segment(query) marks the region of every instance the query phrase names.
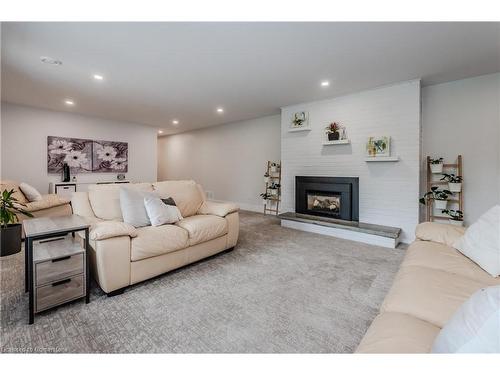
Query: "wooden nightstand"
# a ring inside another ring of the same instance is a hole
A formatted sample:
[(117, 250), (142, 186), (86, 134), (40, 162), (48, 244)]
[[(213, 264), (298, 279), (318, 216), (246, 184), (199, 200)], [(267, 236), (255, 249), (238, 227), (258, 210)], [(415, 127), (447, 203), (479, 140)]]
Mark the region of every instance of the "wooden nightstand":
[[(89, 300), (89, 286), (90, 282), (88, 252), (89, 246), (88, 242), (89, 226), (82, 218), (76, 215), (62, 217), (29, 219), (22, 222), (26, 234), (25, 243), (26, 289), (29, 293), (29, 324), (34, 323), (34, 314), (43, 311), (70, 301), (85, 297), (87, 304)], [(71, 234), (80, 231), (85, 231), (84, 247), (78, 241), (72, 238)]]

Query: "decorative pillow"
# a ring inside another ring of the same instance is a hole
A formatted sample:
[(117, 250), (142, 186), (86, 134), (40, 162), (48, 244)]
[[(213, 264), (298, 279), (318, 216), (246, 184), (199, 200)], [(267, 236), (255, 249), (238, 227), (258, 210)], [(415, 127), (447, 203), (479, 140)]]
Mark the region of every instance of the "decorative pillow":
[(120, 190), (120, 205), (123, 218), (123, 221), (137, 228), (151, 225), (144, 203), (144, 198), (150, 196), (156, 196), (154, 193), (123, 187)]
[(484, 214), (473, 224), (467, 229), (464, 235), (455, 242), (454, 247), (477, 264), (488, 273), (494, 277), (500, 276), (500, 205), (496, 205)]
[(29, 202), (41, 201), (43, 199), (41, 194), (32, 186), (26, 183), (22, 182), (19, 186), (19, 188), (25, 196)]
[(165, 204), (164, 201), (166, 200), (156, 197), (149, 196), (144, 198), (144, 205), (146, 209), (151, 225), (155, 226), (159, 226), (165, 224), (172, 224), (177, 222), (183, 219), (183, 218), (178, 208), (174, 205)]
[(500, 353), (500, 285), (478, 290), (473, 294), (452, 316), (442, 329), (434, 342), (432, 349), (432, 353)]

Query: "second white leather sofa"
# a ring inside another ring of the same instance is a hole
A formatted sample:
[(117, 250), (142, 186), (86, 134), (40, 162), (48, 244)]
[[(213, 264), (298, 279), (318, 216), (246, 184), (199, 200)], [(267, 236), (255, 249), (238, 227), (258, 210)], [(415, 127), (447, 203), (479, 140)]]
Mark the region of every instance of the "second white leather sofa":
[(109, 295), (120, 293), (128, 286), (134, 284), (234, 247), (237, 243), (239, 231), (239, 208), (233, 203), (206, 201), (202, 188), (193, 181), (164, 181), (153, 183), (127, 184), (127, 188), (158, 193), (161, 198), (173, 197), (184, 219), (175, 224), (136, 228), (123, 222), (120, 204), (119, 185), (92, 185), (87, 192), (79, 192), (74, 194), (71, 201), (74, 214), (82, 216), (91, 224), (90, 237), (92, 267), (95, 278), (102, 289)]

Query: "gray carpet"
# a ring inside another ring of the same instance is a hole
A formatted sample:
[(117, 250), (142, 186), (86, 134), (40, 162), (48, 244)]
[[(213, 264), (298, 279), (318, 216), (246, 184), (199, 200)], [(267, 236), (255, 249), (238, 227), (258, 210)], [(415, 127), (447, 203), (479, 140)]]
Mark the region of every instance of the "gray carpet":
[(277, 219), (254, 213), (242, 212), (240, 240), (234, 252), (223, 254), (131, 287), (123, 295), (108, 298), (94, 283), (90, 303), (76, 302), (36, 315), (34, 325), (27, 325), (27, 296), (23, 291), (24, 266), (22, 253), (0, 259), (1, 281), (1, 322), (0, 347), (2, 352), (100, 352), (104, 353), (143, 352), (178, 352), (309, 353), (353, 352), (374, 317), (391, 284), (405, 251), (387, 249), (280, 227)]

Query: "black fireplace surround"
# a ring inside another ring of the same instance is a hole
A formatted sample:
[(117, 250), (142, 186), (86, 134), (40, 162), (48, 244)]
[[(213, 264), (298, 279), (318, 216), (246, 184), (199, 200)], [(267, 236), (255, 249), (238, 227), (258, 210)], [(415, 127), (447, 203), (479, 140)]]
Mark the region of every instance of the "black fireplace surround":
[(295, 207), (296, 213), (321, 216), (350, 221), (359, 221), (359, 177), (334, 177), (312, 176), (296, 176), (295, 181)]

